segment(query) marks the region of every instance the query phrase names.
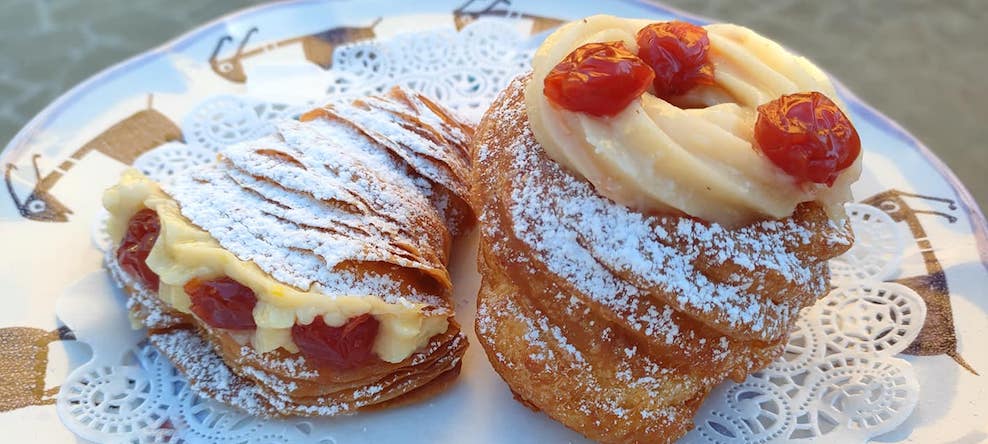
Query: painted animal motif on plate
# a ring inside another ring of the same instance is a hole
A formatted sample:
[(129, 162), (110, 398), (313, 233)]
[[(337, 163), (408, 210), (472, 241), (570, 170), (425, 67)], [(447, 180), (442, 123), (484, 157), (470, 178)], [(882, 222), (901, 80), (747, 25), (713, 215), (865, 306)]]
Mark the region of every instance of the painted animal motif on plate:
[(246, 75), (243, 65), (244, 59), (256, 56), (275, 49), (293, 45), (301, 45), (305, 58), (311, 62), (325, 69), (331, 69), (333, 50), (342, 44), (359, 41), (368, 40), (375, 38), (374, 27), (382, 20), (378, 18), (366, 26), (360, 27), (336, 27), (312, 34), (269, 43), (247, 50), (247, 46), (252, 37), (260, 31), (257, 27), (252, 27), (240, 39), (233, 54), (226, 57), (220, 57), (224, 50), (234, 43), (234, 38), (229, 35), (223, 37), (218, 40), (210, 57), (209, 62), (212, 70), (218, 75), (233, 83), (245, 83)]
[(115, 124), (71, 154), (49, 173), (42, 175), (38, 163), (39, 155), (31, 156), (34, 173), (32, 191), (22, 199), (13, 185), (13, 173), (19, 169), (16, 164), (7, 164), (5, 170), (5, 181), (9, 194), (22, 217), (39, 222), (67, 222), (73, 211), (53, 195), (51, 190), (77, 163), (93, 152), (99, 152), (129, 166), (142, 154), (166, 142), (182, 140), (182, 133), (178, 126), (163, 114), (153, 109), (150, 97), (147, 108), (132, 115)]
[(532, 21), (532, 26), (529, 33), (533, 35), (561, 26), (566, 21), (559, 19), (521, 13), (511, 10), (511, 0), (468, 0), (463, 4), (453, 11), (454, 21), (457, 30), (461, 30), (470, 23), (482, 17), (501, 17), (525, 19)]
[[(380, 17), (364, 26), (342, 26), (330, 28), (320, 32), (264, 44), (248, 49), (251, 39), (259, 33), (259, 28), (252, 26), (237, 42), (233, 36), (227, 35), (220, 38), (215, 45), (209, 61), (212, 70), (218, 75), (231, 82), (238, 83), (246, 83), (246, 74), (243, 63), (245, 59), (263, 54), (272, 50), (293, 45), (300, 45), (307, 60), (327, 70), (332, 67), (333, 52), (337, 47), (349, 43), (370, 40), (376, 37), (374, 29), (381, 21)], [(468, 0), (452, 12), (454, 24), (458, 31), (481, 17), (500, 17), (526, 19), (533, 23), (529, 34), (534, 35), (562, 25), (564, 20), (516, 12), (510, 9), (511, 0)], [(224, 56), (224, 51), (231, 47), (235, 48), (232, 55)]]
[(909, 200), (920, 200), (945, 205), (948, 211), (957, 210), (956, 203), (950, 199), (916, 194), (890, 189), (865, 199), (862, 203), (869, 204), (882, 210), (895, 221), (905, 223), (920, 250), (927, 274), (902, 278), (893, 281), (911, 288), (923, 298), (927, 306), (927, 315), (925, 323), (919, 335), (903, 353), (920, 356), (947, 355), (971, 373), (978, 374), (960, 355), (957, 350), (957, 340), (947, 278), (933, 246), (921, 222), (920, 216), (942, 217), (949, 223), (956, 223), (957, 217), (946, 212), (922, 210), (916, 210), (909, 205)]
[(0, 328), (0, 413), (31, 406), (53, 404), (59, 387), (45, 389), (45, 378), (48, 362), (48, 345), (55, 341), (76, 339), (73, 333), (67, 326), (51, 331), (28, 327), (16, 327)]

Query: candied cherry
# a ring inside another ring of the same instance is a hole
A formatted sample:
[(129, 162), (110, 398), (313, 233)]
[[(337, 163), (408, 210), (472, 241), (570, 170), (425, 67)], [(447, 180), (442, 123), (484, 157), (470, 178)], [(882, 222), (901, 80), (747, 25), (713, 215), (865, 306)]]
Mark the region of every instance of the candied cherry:
[(253, 310), (257, 303), (256, 295), (251, 289), (228, 277), (223, 277), (218, 279), (206, 280), (194, 278), (185, 284), (184, 289), (189, 296), (191, 301), (190, 310), (211, 327), (235, 330), (245, 330), (257, 328), (253, 316)]
[(652, 70), (637, 56), (627, 49), (622, 42), (608, 42), (604, 43), (589, 43), (574, 50), (550, 71), (544, 81), (544, 94), (554, 104), (570, 111), (581, 112), (596, 116), (612, 116), (617, 114), (646, 91), (654, 76)]
[(710, 42), (706, 30), (699, 26), (680, 21), (671, 21), (650, 24), (638, 31), (636, 40), (639, 47), (638, 55), (655, 73), (653, 84), (656, 96), (665, 98), (680, 95), (701, 84), (714, 84), (714, 68), (708, 57)]
[(121, 268), (146, 287), (154, 291), (158, 291), (159, 283), (159, 276), (150, 270), (146, 262), (148, 255), (159, 235), (160, 229), (160, 221), (157, 213), (153, 210), (145, 208), (137, 212), (130, 220), (123, 238), (116, 252), (116, 257)]
[(851, 166), (860, 153), (860, 138), (852, 123), (837, 105), (821, 92), (809, 92), (786, 95), (758, 107), (758, 114), (754, 131), (755, 140), (760, 150), (776, 165), (800, 182), (812, 182), (832, 186), (841, 171)]
[(373, 345), (379, 328), (379, 322), (368, 313), (348, 319), (345, 324), (339, 327), (328, 326), (321, 316), (316, 316), (311, 324), (305, 325), (297, 324), (292, 327), (292, 338), (302, 353), (320, 367), (327, 367), (343, 370), (356, 367), (366, 362), (371, 358)]

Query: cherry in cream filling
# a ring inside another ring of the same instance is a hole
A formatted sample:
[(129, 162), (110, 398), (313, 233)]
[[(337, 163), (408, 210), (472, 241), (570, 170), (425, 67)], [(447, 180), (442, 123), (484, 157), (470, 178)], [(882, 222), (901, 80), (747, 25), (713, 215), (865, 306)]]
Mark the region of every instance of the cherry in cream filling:
[(228, 277), (224, 277), (205, 281), (194, 277), (184, 285), (185, 292), (189, 295), (191, 303), (190, 310), (210, 327), (237, 330), (246, 330), (255, 329), (256, 325), (253, 315), (253, 310), (257, 303), (257, 297), (251, 289)]
[[(373, 347), (380, 323), (369, 313), (349, 318), (343, 326), (335, 327), (326, 324), (320, 315), (307, 325), (296, 323), (292, 328), (292, 337), (300, 352), (319, 367), (340, 370), (350, 369), (369, 362), (373, 357)], [(257, 297), (251, 289), (227, 276), (208, 280), (193, 278), (183, 286), (191, 301), (190, 310), (203, 322), (213, 328), (236, 330), (252, 330), (256, 328), (253, 311), (257, 303)], [(131, 218), (116, 254), (117, 259), (122, 269), (147, 288), (157, 291), (159, 286), (159, 276), (149, 269), (146, 260), (160, 233), (160, 219), (155, 211), (146, 208), (139, 211)]]
[(146, 208), (137, 212), (130, 220), (126, 231), (116, 252), (116, 258), (122, 269), (146, 287), (154, 291), (158, 291), (159, 285), (159, 276), (150, 270), (146, 262), (152, 248), (158, 237), (160, 229), (160, 221), (156, 212)]

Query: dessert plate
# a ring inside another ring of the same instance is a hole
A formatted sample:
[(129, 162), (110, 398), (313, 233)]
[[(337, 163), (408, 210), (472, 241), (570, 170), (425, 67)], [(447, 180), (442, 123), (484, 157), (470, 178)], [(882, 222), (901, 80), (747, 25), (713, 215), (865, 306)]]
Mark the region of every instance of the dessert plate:
[[(399, 83), (426, 92), (475, 120), (512, 76), (526, 69), (530, 52), (559, 23), (598, 13), (669, 20), (709, 21), (658, 5), (627, 0), (551, 2), (492, 0), (435, 0), (399, 3), (376, 1), (288, 1), (232, 14), (94, 76), (52, 103), (21, 130), (0, 155), (7, 193), (0, 193), (0, 279), (5, 289), (0, 301), (0, 427), (12, 442), (118, 442), (341, 443), (391, 440), (401, 442), (581, 442), (583, 438), (515, 402), (474, 341), (466, 356), (460, 380), (448, 391), (418, 404), (342, 418), (266, 420), (248, 417), (191, 394), (182, 377), (129, 326), (121, 292), (113, 287), (101, 266), (102, 249), (107, 248), (99, 196), (129, 164), (160, 180), (206, 159), (226, 144), (266, 134), (273, 119), (289, 118), (326, 96), (366, 94)], [(865, 172), (853, 189), (859, 202), (849, 207), (858, 241), (854, 249), (832, 263), (834, 292), (805, 313), (783, 359), (742, 384), (727, 383), (712, 394), (684, 442), (867, 442), (982, 442), (988, 439), (988, 379), (976, 373), (988, 371), (988, 297), (988, 227), (974, 200), (942, 162), (903, 129), (841, 88), (865, 147)], [(459, 244), (452, 267), (460, 322), (471, 326), (478, 280), (474, 265), (475, 237)]]

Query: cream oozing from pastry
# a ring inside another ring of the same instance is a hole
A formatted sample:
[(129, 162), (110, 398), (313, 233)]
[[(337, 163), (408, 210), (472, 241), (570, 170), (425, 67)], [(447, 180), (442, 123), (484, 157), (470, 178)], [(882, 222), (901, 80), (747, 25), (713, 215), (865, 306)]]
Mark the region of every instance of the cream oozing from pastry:
[(728, 24), (706, 25), (710, 43), (709, 57), (714, 67), (715, 85), (696, 87), (686, 94), (667, 101), (647, 92), (614, 117), (598, 117), (566, 110), (551, 104), (543, 93), (544, 80), (548, 73), (573, 50), (587, 43), (621, 41), (633, 52), (637, 52), (636, 33), (652, 21), (598, 15), (566, 24), (547, 38), (532, 60), (533, 76), (525, 91), (527, 109), (535, 137), (553, 159), (589, 180), (599, 193), (619, 203), (644, 212), (685, 214), (728, 226), (738, 226), (762, 219), (789, 217), (800, 202), (818, 201), (833, 219), (844, 218), (843, 204), (851, 200), (850, 184), (858, 179), (861, 169), (861, 156), (848, 168), (841, 172), (832, 186), (813, 183), (799, 183), (759, 152), (753, 145), (757, 107), (788, 93), (819, 91), (846, 110), (826, 74), (806, 59), (792, 54), (774, 42), (746, 28)]
[(192, 278), (209, 279), (227, 276), (252, 289), (259, 300), (252, 314), (258, 327), (250, 336), (251, 345), (261, 353), (281, 348), (293, 353), (299, 352), (291, 337), (291, 327), (297, 322), (308, 324), (317, 316), (322, 316), (327, 325), (340, 326), (353, 317), (370, 313), (381, 324), (372, 351), (385, 362), (400, 362), (429, 342), (430, 338), (447, 330), (448, 320), (446, 315), (427, 315), (427, 304), (405, 301), (390, 303), (375, 295), (343, 296), (328, 297), (314, 289), (300, 289), (280, 283), (265, 273), (255, 264), (241, 260), (224, 248), (209, 233), (194, 225), (181, 214), (178, 203), (162, 191), (156, 183), (135, 170), (127, 170), (118, 183), (104, 193), (103, 204), (110, 214), (108, 232), (115, 245), (119, 244), (133, 215), (144, 208), (154, 210), (160, 219), (160, 233), (147, 259), (148, 267), (160, 277), (159, 298), (169, 306), (189, 315), (191, 302), (183, 287)]

